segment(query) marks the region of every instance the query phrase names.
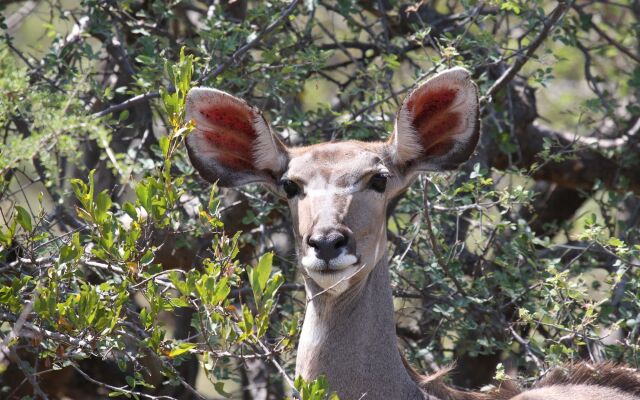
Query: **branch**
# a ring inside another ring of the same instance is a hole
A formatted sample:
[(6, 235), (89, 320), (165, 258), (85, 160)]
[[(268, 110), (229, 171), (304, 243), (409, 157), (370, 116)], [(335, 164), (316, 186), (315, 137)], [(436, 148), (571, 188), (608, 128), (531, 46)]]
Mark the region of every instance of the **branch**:
[(451, 272), (446, 261), (443, 258), (438, 245), (437, 240), (435, 237), (429, 212), (428, 195), (427, 190), (429, 185), (425, 185), (423, 193), (424, 210), (423, 214), (425, 219), (428, 234), (432, 249), (438, 263), (448, 278), (452, 280), (457, 290), (462, 296), (466, 297), (467, 295), (462, 285), (455, 276)]
[(292, 0), (290, 4), (284, 9), (275, 21), (274, 21), (258, 34), (254, 39), (238, 49), (228, 58), (213, 71), (204, 75), (199, 79), (195, 81), (196, 85), (209, 78), (214, 78), (228, 68), (231, 64), (239, 61), (241, 57), (251, 49), (258, 45), (266, 35), (270, 33), (287, 20), (289, 15), (293, 12), (299, 1), (300, 0)]
[(6, 32), (12, 37), (19, 29), (22, 25), (25, 19), (35, 10), (38, 5), (37, 1), (30, 0), (26, 2), (15, 12), (9, 16), (6, 20)]
[[(604, 31), (594, 23), (590, 21), (589, 25), (604, 39), (610, 44), (615, 47), (624, 54), (633, 59), (636, 63), (640, 63), (640, 57), (634, 54), (628, 49), (623, 46), (612, 38)], [(579, 7), (574, 4), (573, 9), (577, 11), (580, 16), (583, 17), (588, 15)]]
[(150, 92), (135, 96), (123, 102), (109, 107), (103, 110), (93, 114), (93, 117), (98, 118), (102, 117), (109, 114), (133, 107), (140, 103), (145, 102), (148, 100), (160, 97), (160, 92)]
[(511, 67), (506, 70), (487, 91), (480, 100), (482, 104), (491, 98), (495, 94), (501, 90), (512, 80), (547, 37), (553, 28), (559, 21), (570, 6), (570, 3), (565, 0), (560, 0), (558, 5), (550, 14), (541, 31), (529, 46), (524, 54), (520, 54), (515, 60)]
[[(62, 343), (65, 343), (82, 349), (85, 351), (93, 351), (91, 341), (96, 338), (89, 336), (89, 340), (83, 339), (60, 333), (47, 330), (48, 329), (41, 328), (29, 322), (22, 321), (22, 324), (19, 318), (15, 325), (14, 329), (18, 334), (17, 338), (22, 328), (27, 329), (45, 338), (52, 339)], [(14, 319), (12, 315), (1, 311), (0, 316), (2, 320), (13, 321)], [(19, 325), (17, 329), (15, 327)]]
[(118, 393), (122, 393), (130, 397), (132, 396), (145, 398), (155, 400), (165, 399), (170, 400), (175, 400), (175, 397), (165, 396), (155, 396), (141, 392), (129, 390), (124, 387), (116, 387), (97, 380), (93, 378), (86, 373), (81, 369), (74, 363), (69, 363), (83, 378), (92, 383), (110, 390)]

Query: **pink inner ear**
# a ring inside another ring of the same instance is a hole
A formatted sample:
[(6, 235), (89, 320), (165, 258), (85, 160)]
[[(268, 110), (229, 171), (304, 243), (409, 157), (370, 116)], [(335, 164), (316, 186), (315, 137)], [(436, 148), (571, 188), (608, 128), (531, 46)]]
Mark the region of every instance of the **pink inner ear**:
[(449, 151), (453, 143), (453, 136), (459, 127), (461, 120), (461, 116), (459, 112), (449, 111), (455, 100), (458, 94), (458, 88), (439, 88), (434, 90), (425, 90), (424, 93), (415, 93), (411, 98), (407, 104), (408, 107), (414, 117), (413, 124), (418, 134), (424, 149), (425, 154), (431, 156), (444, 154)]
[(200, 115), (207, 122), (206, 127), (198, 128), (205, 136), (207, 140), (218, 152), (217, 161), (224, 166), (231, 168), (246, 170), (254, 168), (252, 147), (253, 143), (257, 136), (257, 133), (251, 121), (252, 115), (252, 111), (243, 109), (232, 104), (226, 105), (215, 104), (199, 111)]

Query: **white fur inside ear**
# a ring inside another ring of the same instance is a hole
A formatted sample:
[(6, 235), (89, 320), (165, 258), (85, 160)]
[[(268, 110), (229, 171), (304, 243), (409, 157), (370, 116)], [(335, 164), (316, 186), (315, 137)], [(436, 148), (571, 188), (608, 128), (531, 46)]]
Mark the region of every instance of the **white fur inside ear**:
[[(446, 137), (455, 141), (455, 147), (463, 146), (474, 137), (478, 122), (478, 93), (476, 85), (474, 84), (468, 71), (460, 67), (456, 67), (437, 74), (419, 86), (410, 93), (405, 100), (397, 115), (392, 143), (395, 150), (395, 161), (403, 163), (413, 160), (424, 154), (424, 148), (431, 144), (420, 142), (430, 138), (420, 138), (415, 123), (420, 104), (419, 100), (427, 96), (431, 93), (449, 89), (457, 91), (455, 99), (445, 110), (439, 110), (443, 113), (458, 114), (460, 119), (458, 124), (453, 132)], [(438, 117), (438, 113), (429, 118)]]
[(402, 164), (419, 157), (422, 153), (422, 147), (419, 141), (417, 133), (413, 125), (413, 117), (411, 113), (404, 103), (398, 113), (396, 118), (393, 137), (393, 147), (395, 148), (394, 157), (394, 162)]
[(282, 146), (261, 114), (256, 113), (253, 122), (257, 135), (253, 150), (254, 164), (259, 169), (273, 171), (283, 171), (286, 169), (287, 157), (283, 151)]

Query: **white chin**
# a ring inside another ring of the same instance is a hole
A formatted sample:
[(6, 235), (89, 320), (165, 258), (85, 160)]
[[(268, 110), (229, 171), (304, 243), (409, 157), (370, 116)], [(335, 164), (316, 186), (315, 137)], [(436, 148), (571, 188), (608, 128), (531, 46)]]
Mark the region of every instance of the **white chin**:
[(307, 273), (312, 280), (319, 286), (328, 293), (337, 295), (343, 293), (349, 286), (349, 280), (357, 271), (356, 265), (353, 265), (334, 272), (319, 272), (307, 269)]
[(301, 260), (302, 265), (312, 280), (323, 289), (332, 294), (339, 294), (345, 291), (349, 285), (350, 278), (357, 273), (357, 265), (358, 259), (355, 255), (343, 254), (329, 261), (329, 266), (322, 260), (318, 259), (313, 253), (304, 256)]

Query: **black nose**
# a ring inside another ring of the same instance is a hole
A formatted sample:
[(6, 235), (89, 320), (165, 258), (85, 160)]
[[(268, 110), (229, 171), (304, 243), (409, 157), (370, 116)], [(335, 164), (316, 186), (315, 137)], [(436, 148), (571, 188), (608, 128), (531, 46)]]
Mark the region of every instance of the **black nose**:
[(348, 236), (338, 231), (332, 231), (325, 234), (315, 234), (310, 236), (307, 241), (309, 246), (315, 249), (317, 257), (328, 263), (330, 260), (339, 256), (347, 246), (349, 242)]

